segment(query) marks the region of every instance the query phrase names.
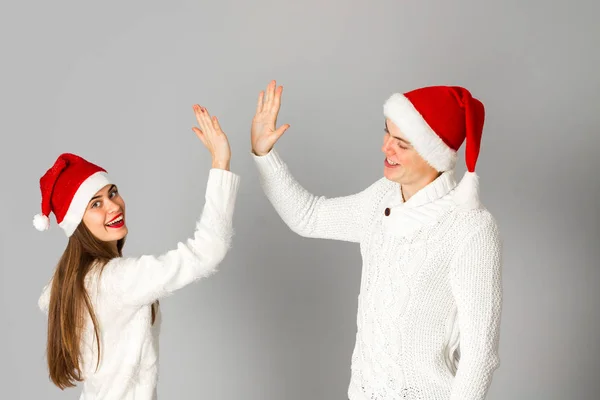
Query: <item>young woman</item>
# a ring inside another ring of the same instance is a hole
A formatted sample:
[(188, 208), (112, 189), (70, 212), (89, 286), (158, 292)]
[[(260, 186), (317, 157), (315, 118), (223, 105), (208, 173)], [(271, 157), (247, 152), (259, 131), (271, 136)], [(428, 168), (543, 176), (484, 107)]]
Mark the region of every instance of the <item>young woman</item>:
[[(383, 177), (358, 194), (330, 199), (309, 193), (293, 177), (288, 168), (273, 147), (289, 126), (275, 127), (283, 90), (272, 81), (260, 95), (251, 131), (251, 143), (264, 191), (283, 221), (298, 235), (360, 243), (363, 268), (358, 308), (356, 342), (352, 358), (351, 377), (348, 393), (349, 400), (385, 400), (389, 399), (434, 400), (481, 400), (486, 396), (494, 370), (499, 366), (498, 345), (502, 298), (501, 275), (501, 245), (496, 221), (478, 200), (475, 165), (479, 151), (484, 119), (484, 105), (465, 88), (442, 86), (420, 88), (404, 94), (393, 94), (383, 106), (386, 119), (382, 150)], [(457, 151), (466, 139), (467, 173), (460, 183), (455, 182), (454, 173)]]
[(42, 196), (42, 213), (34, 217), (34, 225), (40, 230), (48, 229), (50, 212), (54, 213), (57, 221), (68, 237), (68, 243), (50, 283), (45, 287), (38, 304), (48, 315), (47, 357), (50, 379), (61, 389), (75, 386), (77, 382), (83, 382), (82, 399), (129, 399), (142, 400), (155, 398), (158, 369), (158, 299), (214, 272), (228, 251), (232, 234), (232, 218), (240, 178), (229, 171), (231, 153), (228, 140), (215, 117), (211, 117), (205, 108), (195, 105), (194, 110), (200, 128), (192, 128), (212, 155), (212, 168), (209, 173), (204, 208), (193, 237), (159, 257), (149, 255), (133, 258), (121, 256), (127, 232), (125, 202), (104, 169), (73, 154), (62, 154), (40, 180)]

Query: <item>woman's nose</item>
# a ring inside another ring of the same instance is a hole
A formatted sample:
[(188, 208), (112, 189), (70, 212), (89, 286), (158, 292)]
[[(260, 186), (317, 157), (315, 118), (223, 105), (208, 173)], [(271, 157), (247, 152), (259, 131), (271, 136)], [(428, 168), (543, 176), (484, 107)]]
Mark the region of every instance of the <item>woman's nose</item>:
[(120, 211), (120, 206), (116, 203), (110, 200), (107, 200), (108, 210), (109, 213), (115, 213)]

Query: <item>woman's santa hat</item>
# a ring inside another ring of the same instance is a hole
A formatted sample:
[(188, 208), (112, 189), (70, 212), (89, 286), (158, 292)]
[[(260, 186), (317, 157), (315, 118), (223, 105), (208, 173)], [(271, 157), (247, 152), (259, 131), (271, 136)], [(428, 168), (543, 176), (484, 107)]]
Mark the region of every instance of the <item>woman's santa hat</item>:
[(466, 139), (465, 159), (467, 171), (454, 192), (454, 199), (461, 205), (471, 208), (476, 208), (480, 205), (478, 193), (478, 177), (474, 171), (479, 153), (485, 115), (484, 105), (472, 96), (468, 89), (456, 86), (431, 86), (413, 90), (403, 94), (395, 93), (384, 103), (384, 115), (396, 125), (418, 153), (436, 170), (442, 172), (454, 169), (458, 150)]
[(42, 199), (41, 204), (41, 213), (34, 217), (33, 223), (36, 228), (41, 231), (47, 230), (49, 226), (49, 213), (53, 212), (59, 226), (65, 231), (67, 238), (71, 236), (82, 220), (89, 202), (96, 193), (105, 186), (112, 183), (107, 174), (106, 170), (74, 154), (68, 153), (63, 153), (57, 159), (54, 164), (40, 179), (40, 186)]

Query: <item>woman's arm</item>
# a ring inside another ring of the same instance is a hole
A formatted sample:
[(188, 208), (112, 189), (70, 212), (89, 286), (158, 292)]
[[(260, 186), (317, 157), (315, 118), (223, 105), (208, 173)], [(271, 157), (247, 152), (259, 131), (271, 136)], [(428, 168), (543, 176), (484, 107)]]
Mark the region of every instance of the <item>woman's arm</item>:
[(193, 236), (185, 242), (178, 243), (176, 248), (158, 257), (148, 255), (137, 258), (120, 258), (112, 260), (103, 269), (101, 277), (101, 286), (112, 293), (125, 304), (134, 305), (149, 304), (213, 272), (225, 256), (230, 246), (232, 234), (232, 220), (239, 183), (239, 177), (229, 171), (231, 153), (227, 137), (222, 130), (216, 117), (211, 117), (206, 109), (195, 105), (194, 110), (201, 129), (193, 128), (194, 132), (210, 152), (212, 157), (212, 168), (209, 174), (205, 197), (205, 205)]
[(197, 280), (212, 274), (225, 256), (231, 244), (232, 232), (232, 219), (239, 182), (239, 178), (231, 172), (219, 169), (210, 169), (203, 212), (192, 238), (177, 244), (176, 248), (160, 256), (145, 255), (137, 258), (120, 258), (111, 260), (103, 269), (100, 280), (103, 290), (113, 293), (123, 304), (138, 306), (152, 303)]

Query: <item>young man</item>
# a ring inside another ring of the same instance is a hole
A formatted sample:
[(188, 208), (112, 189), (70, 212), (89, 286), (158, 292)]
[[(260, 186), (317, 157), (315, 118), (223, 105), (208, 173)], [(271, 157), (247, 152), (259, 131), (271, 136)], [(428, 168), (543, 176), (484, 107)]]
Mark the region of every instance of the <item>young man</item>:
[[(290, 125), (275, 128), (283, 89), (273, 81), (260, 94), (251, 134), (252, 149), (265, 194), (283, 220), (295, 233), (307, 237), (360, 242), (363, 266), (358, 309), (356, 343), (352, 358), (352, 371), (348, 394), (350, 400), (380, 400), (403, 399), (436, 400), (483, 400), (499, 362), (498, 347), (502, 297), (501, 272), (501, 245), (495, 220), (479, 201), (475, 169), (484, 122), (484, 105), (463, 88), (443, 86), (427, 87), (391, 96), (384, 105), (385, 126), (383, 150), (384, 177), (358, 194), (332, 199), (310, 194), (295, 180), (273, 146)], [(467, 172), (458, 185), (453, 174), (457, 152), (465, 140)]]

